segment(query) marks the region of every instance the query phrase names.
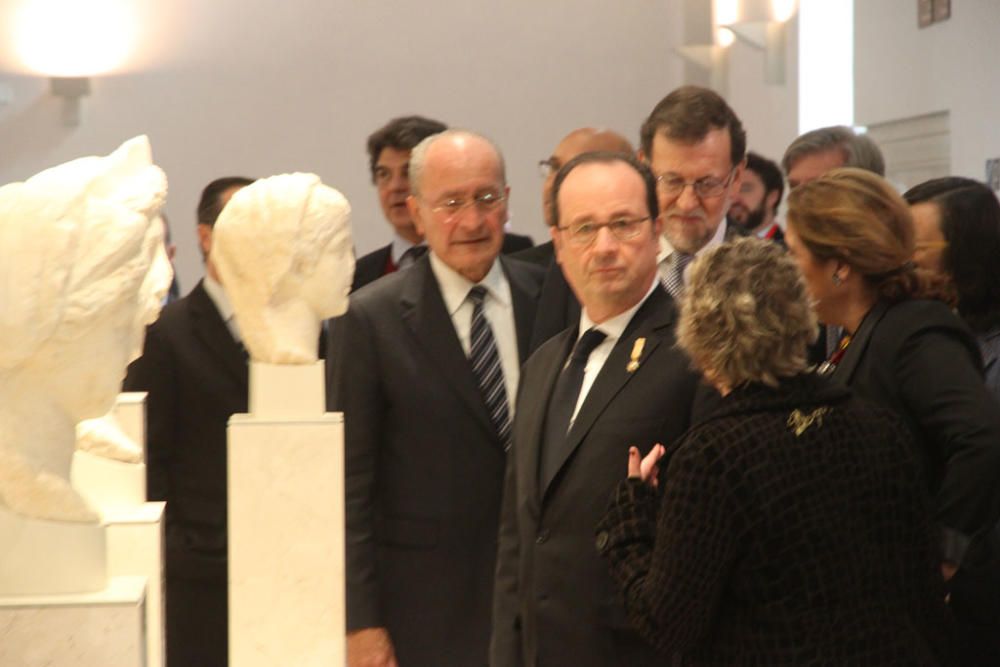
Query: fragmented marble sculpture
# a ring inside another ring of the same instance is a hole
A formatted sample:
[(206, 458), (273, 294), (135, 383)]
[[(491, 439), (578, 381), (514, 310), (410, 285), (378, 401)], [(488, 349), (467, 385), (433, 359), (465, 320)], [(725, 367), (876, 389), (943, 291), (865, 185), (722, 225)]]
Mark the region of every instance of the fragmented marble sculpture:
[[(126, 435), (113, 415), (113, 410), (104, 416), (81, 421), (76, 428), (78, 449), (100, 456), (128, 463), (143, 463), (142, 447)], [(136, 311), (138, 321), (136, 326), (142, 328), (154, 321), (167, 294), (173, 277), (173, 268), (162, 241), (158, 245), (154, 257), (139, 289), (139, 306)], [(147, 227), (148, 243), (154, 244), (158, 229), (162, 239), (164, 227), (161, 219), (157, 218), (157, 222)], [(141, 355), (142, 347), (142, 337), (135, 337), (136, 347), (130, 351), (129, 362)]]
[(70, 486), (69, 475), (78, 421), (105, 415), (112, 406), (127, 365), (140, 349), (144, 325), (156, 317), (160, 301), (152, 296), (163, 280), (163, 264), (154, 261), (163, 250), (162, 227), (157, 217), (166, 195), (166, 177), (152, 162), (147, 137), (137, 137), (106, 157), (82, 158), (39, 173), (27, 181), (0, 187), (0, 246), (5, 252), (0, 268), (0, 505), (27, 518), (94, 523), (96, 514)]
[(312, 174), (295, 173), (261, 179), (235, 193), (223, 210), (214, 226), (211, 258), (232, 304), (243, 340), (254, 361), (275, 364), (304, 364), (317, 361), (319, 334), (322, 320), (345, 313), (354, 269), (354, 257), (349, 223), (350, 207), (345, 197)]

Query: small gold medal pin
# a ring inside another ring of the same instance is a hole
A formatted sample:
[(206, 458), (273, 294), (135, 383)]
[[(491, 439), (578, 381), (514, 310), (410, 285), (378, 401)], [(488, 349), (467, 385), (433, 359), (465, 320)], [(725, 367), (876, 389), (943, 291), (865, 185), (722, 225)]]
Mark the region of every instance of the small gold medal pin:
[(630, 359), (625, 369), (630, 373), (635, 372), (639, 367), (639, 360), (641, 357), (644, 347), (646, 339), (641, 337), (636, 339), (631, 352)]

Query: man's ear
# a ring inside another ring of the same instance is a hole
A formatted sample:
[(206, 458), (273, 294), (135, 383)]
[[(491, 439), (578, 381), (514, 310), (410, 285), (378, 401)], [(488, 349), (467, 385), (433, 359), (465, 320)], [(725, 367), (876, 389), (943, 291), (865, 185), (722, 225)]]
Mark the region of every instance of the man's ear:
[(771, 190), (765, 197), (765, 208), (773, 213), (776, 213), (776, 207), (781, 193), (777, 190)]
[(213, 229), (211, 226), (203, 224), (197, 224), (197, 230), (199, 245), (204, 259), (207, 259), (210, 253), (212, 245), (212, 237)]
[(557, 263), (561, 263), (560, 257), (562, 248), (562, 240), (560, 231), (556, 225), (549, 226), (549, 229), (551, 238), (553, 243), (554, 252)]
[(426, 236), (418, 200), (411, 194), (407, 196), (406, 204), (415, 228), (420, 235), (426, 238)]

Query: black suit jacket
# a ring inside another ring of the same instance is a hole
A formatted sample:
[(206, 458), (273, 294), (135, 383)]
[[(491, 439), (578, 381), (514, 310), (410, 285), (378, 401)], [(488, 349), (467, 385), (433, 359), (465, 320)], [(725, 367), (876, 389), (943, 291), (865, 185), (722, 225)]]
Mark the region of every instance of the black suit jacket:
[[(385, 275), (385, 269), (387, 262), (391, 255), (391, 243), (373, 251), (363, 256), (357, 260), (351, 290), (353, 292)], [(529, 236), (507, 233), (504, 237), (501, 253), (506, 254), (518, 253), (531, 248), (533, 243)]]
[[(548, 404), (555, 382), (576, 340), (578, 327), (574, 326), (541, 347), (523, 367), (504, 492), (495, 593), (491, 664), (495, 667), (548, 665), (599, 666), (621, 665), (630, 667), (667, 664), (664, 656), (658, 655), (630, 629), (616, 590), (594, 546), (594, 530), (613, 487), (625, 476), (628, 447), (636, 444), (645, 454), (656, 442), (670, 446), (691, 424), (699, 384), (686, 356), (674, 347), (675, 306), (666, 292), (658, 285), (627, 326), (592, 386), (569, 433), (570, 452), (553, 480), (539, 480), (539, 466)], [(635, 340), (646, 338), (638, 370), (626, 370)]]
[[(148, 328), (142, 356), (130, 365), (124, 384), (125, 391), (147, 391), (147, 468), (149, 500), (167, 500), (165, 535), (166, 549), (168, 653), (171, 665), (189, 664), (226, 665), (227, 592), (227, 421), (232, 414), (247, 412), (247, 357), (233, 337), (200, 281), (188, 295), (165, 306), (158, 320)], [(186, 593), (197, 592), (197, 602), (188, 606)], [(190, 663), (182, 656), (193, 656)]]
[(902, 416), (916, 437), (931, 493), (935, 496), (938, 517), (945, 526), (969, 535), (996, 524), (1000, 515), (1000, 410), (984, 384), (979, 347), (964, 323), (942, 303), (936, 301), (912, 300), (892, 305), (878, 303), (863, 320), (832, 377), (852, 388), (858, 395), (889, 408)]
[[(331, 323), (328, 396), (331, 409), (344, 412), (346, 441), (347, 630), (387, 626), (401, 665), (465, 666), (486, 664), (500, 499), (506, 455), (492, 425), (467, 358), (458, 339), (427, 257), (404, 272), (391, 275), (352, 296), (348, 313)], [(534, 314), (540, 277), (537, 267), (500, 258), (511, 289), (520, 358), (524, 358)]]

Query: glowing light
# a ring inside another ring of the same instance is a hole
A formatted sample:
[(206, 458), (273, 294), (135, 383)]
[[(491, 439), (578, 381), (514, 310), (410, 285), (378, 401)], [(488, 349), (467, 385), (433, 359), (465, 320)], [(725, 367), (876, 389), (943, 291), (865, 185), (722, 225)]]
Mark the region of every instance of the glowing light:
[(792, 18), (796, 10), (796, 0), (771, 0), (771, 12), (772, 20), (780, 22), (786, 22)]
[(75, 77), (106, 73), (124, 64), (133, 46), (137, 32), (136, 18), (128, 0), (29, 0), (15, 18), (15, 49), (25, 65), (35, 71), (50, 76)]
[(802, 0), (799, 9), (799, 133), (830, 125), (852, 125), (854, 113), (854, 72), (853, 2), (849, 0)]
[(715, 0), (714, 7), (714, 23), (717, 25), (727, 25), (739, 21), (739, 0)]
[(716, 43), (722, 47), (728, 47), (735, 41), (735, 36), (731, 29), (723, 27), (716, 28)]

